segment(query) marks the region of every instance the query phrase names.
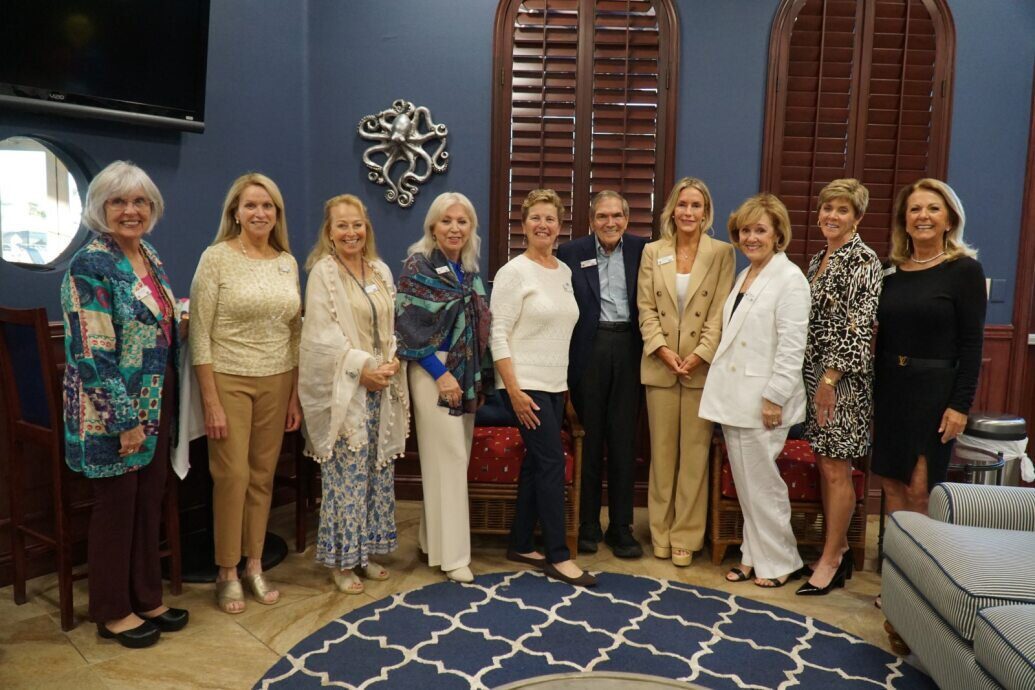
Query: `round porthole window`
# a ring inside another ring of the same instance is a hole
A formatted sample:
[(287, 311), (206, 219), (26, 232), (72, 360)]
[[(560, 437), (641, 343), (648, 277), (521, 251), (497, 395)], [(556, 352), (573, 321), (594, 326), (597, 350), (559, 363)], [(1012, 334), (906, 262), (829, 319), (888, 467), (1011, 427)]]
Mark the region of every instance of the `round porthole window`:
[(71, 155), (47, 140), (24, 136), (15, 136), (0, 141), (0, 237), (3, 243), (0, 258), (9, 263), (32, 269), (50, 269), (62, 263), (78, 248), (87, 233), (81, 224), (82, 208), (88, 181), (85, 171)]

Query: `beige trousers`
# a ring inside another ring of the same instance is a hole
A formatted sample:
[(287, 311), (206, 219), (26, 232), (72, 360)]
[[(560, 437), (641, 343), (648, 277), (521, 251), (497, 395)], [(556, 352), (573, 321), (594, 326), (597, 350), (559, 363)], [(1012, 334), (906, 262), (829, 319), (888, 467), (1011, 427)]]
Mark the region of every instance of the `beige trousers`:
[(645, 386), (651, 442), (651, 459), (648, 487), (648, 514), (653, 546), (697, 550), (702, 550), (707, 518), (708, 492), (708, 460), (713, 423), (698, 417), (702, 388), (686, 388), (678, 383), (668, 387)]
[(214, 373), (216, 389), (227, 418), (228, 437), (218, 440), (208, 439), (210, 473), (213, 480), (213, 497), (215, 560), (220, 567), (235, 567), (243, 556), (261, 558), (270, 507), (273, 481), (283, 439), (288, 405), (293, 378), (292, 371), (263, 377), (252, 377)]
[[(436, 381), (417, 363), (408, 367), (412, 408), (413, 406), (423, 489), (423, 509), (419, 532), (419, 547), (427, 555), (429, 566), (440, 566), (443, 572), (470, 565), (470, 537), (467, 471), (473, 439), (474, 415), (451, 416), (446, 408), (438, 406), (438, 389)], [(446, 353), (439, 351), (438, 355), (443, 361)]]

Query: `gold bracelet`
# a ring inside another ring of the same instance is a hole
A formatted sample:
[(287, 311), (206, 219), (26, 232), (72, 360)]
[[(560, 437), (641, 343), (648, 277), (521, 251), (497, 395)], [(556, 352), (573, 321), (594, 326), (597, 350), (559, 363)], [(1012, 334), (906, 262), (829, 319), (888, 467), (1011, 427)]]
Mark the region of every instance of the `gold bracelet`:
[(821, 382), (832, 387), (836, 387), (837, 381), (828, 376), (824, 374), (821, 378)]

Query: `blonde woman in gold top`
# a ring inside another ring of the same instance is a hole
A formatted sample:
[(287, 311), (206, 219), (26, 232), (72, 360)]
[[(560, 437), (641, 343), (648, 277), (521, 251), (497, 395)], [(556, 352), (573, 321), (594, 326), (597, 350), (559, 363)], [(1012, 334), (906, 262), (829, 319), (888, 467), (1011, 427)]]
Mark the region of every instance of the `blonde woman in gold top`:
[[(203, 253), (191, 289), (191, 352), (203, 403), (212, 480), (218, 604), (227, 613), (241, 613), (245, 607), (242, 579), (260, 604), (275, 604), (280, 594), (264, 578), (261, 561), (274, 475), (284, 433), (300, 428), (301, 410), (297, 393), (297, 372), (301, 314), (297, 263), (289, 251), (283, 198), (274, 181), (263, 175), (251, 172), (236, 179), (227, 194), (217, 235), (212, 245)], [(243, 578), (239, 579), (237, 567), (243, 553), (246, 562)]]

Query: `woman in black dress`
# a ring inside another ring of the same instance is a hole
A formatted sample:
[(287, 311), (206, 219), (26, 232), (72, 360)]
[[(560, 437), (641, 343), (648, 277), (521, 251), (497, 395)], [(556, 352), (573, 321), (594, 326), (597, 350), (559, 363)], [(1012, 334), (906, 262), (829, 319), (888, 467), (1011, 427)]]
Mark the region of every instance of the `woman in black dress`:
[(963, 241), (965, 214), (959, 198), (946, 183), (929, 178), (918, 181), (900, 191), (894, 203), (891, 260), (892, 267), (887, 269), (878, 309), (877, 364), (875, 390), (875, 439), (872, 468), (882, 479), (888, 513), (903, 509), (927, 514), (929, 489), (945, 479), (953, 440), (964, 430), (977, 384), (981, 358), (986, 301), (984, 273), (974, 250)]
[(856, 496), (852, 483), (852, 460), (868, 454), (873, 403), (873, 371), (871, 342), (883, 275), (879, 258), (861, 239), (857, 229), (867, 208), (870, 192), (856, 179), (832, 180), (820, 193), (817, 223), (828, 245), (812, 257), (807, 273), (811, 286), (811, 307), (803, 373), (808, 397), (805, 435), (815, 452), (819, 471), (824, 510), (825, 546), (809, 580), (796, 591), (800, 595), (825, 595), (851, 575), (852, 555), (846, 538)]

